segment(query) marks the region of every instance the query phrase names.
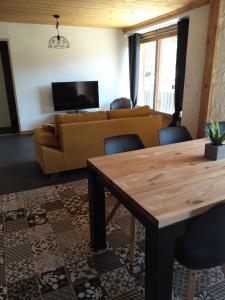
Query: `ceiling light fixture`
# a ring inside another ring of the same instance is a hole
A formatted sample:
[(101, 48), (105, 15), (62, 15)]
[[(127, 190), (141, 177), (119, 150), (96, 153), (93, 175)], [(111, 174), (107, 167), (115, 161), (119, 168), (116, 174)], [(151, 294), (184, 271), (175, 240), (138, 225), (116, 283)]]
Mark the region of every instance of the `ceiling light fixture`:
[(59, 34), (59, 20), (57, 20), (61, 17), (58, 15), (53, 15), (56, 21), (56, 29), (58, 34), (57, 35), (52, 37), (49, 41), (48, 47), (50, 48), (59, 49), (63, 49), (70, 48), (70, 45), (67, 39)]

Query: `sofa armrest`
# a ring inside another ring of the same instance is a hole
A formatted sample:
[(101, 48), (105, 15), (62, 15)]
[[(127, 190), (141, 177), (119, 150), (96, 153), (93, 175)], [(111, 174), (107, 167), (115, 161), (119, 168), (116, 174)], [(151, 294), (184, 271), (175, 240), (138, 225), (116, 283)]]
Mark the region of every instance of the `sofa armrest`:
[(59, 140), (57, 136), (54, 133), (47, 130), (43, 128), (38, 128), (34, 129), (34, 134), (36, 138), (38, 144), (39, 143), (41, 145), (56, 149), (59, 149)]
[(41, 144), (40, 135), (41, 130), (42, 129), (38, 128), (34, 130), (34, 143), (36, 154), (37, 159), (44, 173), (47, 174), (55, 173), (65, 169), (65, 163), (64, 156), (63, 152), (58, 149), (57, 149), (44, 145)]

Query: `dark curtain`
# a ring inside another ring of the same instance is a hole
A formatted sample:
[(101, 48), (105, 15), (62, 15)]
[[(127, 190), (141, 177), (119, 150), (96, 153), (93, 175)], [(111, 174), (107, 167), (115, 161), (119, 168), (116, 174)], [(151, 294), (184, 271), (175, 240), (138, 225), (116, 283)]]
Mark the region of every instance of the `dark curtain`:
[(135, 107), (137, 103), (138, 90), (139, 74), (139, 70), (140, 50), (140, 43), (141, 35), (139, 34), (134, 34), (134, 35), (128, 37), (129, 43), (129, 65), (130, 85), (130, 96), (132, 101), (133, 107)]
[(188, 35), (189, 23), (189, 19), (183, 19), (178, 22), (177, 47), (176, 69), (175, 88), (175, 112), (173, 115), (171, 124), (168, 126), (176, 126), (177, 122), (180, 121), (181, 114), (183, 101), (184, 82), (185, 78), (186, 58), (187, 49)]

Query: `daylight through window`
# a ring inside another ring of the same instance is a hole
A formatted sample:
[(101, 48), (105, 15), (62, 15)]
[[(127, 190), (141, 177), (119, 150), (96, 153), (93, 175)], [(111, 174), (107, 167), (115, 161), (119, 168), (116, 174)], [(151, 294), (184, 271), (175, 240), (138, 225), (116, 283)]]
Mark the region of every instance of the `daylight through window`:
[(174, 102), (175, 80), (176, 55), (177, 47), (177, 36), (173, 35), (168, 37), (160, 38), (147, 42), (141, 43), (140, 63), (139, 84), (138, 105), (149, 105), (151, 109), (156, 111), (165, 113), (170, 114), (174, 114)]

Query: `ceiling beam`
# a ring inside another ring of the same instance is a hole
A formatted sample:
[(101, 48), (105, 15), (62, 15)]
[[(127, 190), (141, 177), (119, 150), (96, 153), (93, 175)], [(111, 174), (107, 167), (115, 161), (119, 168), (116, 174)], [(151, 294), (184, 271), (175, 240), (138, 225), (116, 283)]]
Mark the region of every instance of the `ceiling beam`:
[(176, 10), (151, 19), (128, 27), (123, 28), (123, 32), (126, 33), (130, 32), (134, 32), (141, 29), (161, 23), (174, 19), (180, 15), (185, 13), (193, 9), (201, 7), (210, 3), (210, 0), (200, 0), (193, 3), (183, 7)]
[(208, 28), (207, 39), (205, 59), (204, 71), (203, 78), (201, 94), (200, 106), (199, 113), (198, 132), (197, 134), (198, 138), (204, 137), (204, 131), (205, 125), (208, 120), (211, 101), (211, 97), (212, 77), (215, 58), (215, 52), (218, 30), (218, 24), (220, 12), (220, 8), (221, 0), (212, 0), (210, 6), (210, 10)]

